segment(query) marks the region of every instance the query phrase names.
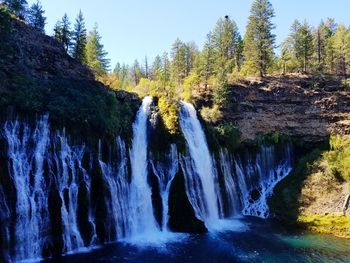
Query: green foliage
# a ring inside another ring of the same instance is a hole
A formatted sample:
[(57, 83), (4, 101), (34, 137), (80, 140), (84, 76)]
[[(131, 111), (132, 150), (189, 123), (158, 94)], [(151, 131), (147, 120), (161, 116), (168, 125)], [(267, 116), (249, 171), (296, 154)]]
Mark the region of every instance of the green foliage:
[(73, 44), (72, 51), (72, 55), (73, 57), (81, 62), (85, 62), (86, 58), (85, 57), (85, 50), (87, 42), (87, 31), (85, 25), (85, 21), (81, 9), (75, 21), (74, 27), (74, 31), (72, 33)]
[(234, 124), (230, 123), (226, 123), (218, 126), (214, 127), (216, 140), (218, 141), (219, 145), (220, 145), (227, 148), (231, 150), (233, 150), (239, 145), (240, 137), (240, 133), (238, 129)]
[(305, 180), (308, 176), (312, 170), (312, 166), (321, 156), (321, 154), (324, 149), (314, 148), (315, 149), (306, 154), (299, 159), (290, 175), (289, 175), (276, 186), (274, 190), (274, 194), (272, 196), (269, 200), (269, 206), (272, 212), (280, 219), (286, 222), (291, 224), (296, 222), (299, 215), (299, 198)]
[(104, 47), (101, 42), (101, 37), (98, 31), (98, 28), (96, 23), (94, 27), (90, 32), (88, 36), (87, 41), (85, 52), (86, 63), (88, 67), (92, 70), (97, 77), (101, 76), (107, 73), (109, 66), (109, 61), (106, 57), (107, 53), (104, 49)]
[(24, 20), (26, 14), (27, 2), (26, 0), (4, 0), (3, 3), (8, 7), (9, 11), (13, 13), (19, 18), (23, 20)]
[(230, 88), (227, 82), (227, 77), (225, 73), (225, 72), (220, 71), (218, 76), (216, 84), (214, 88), (213, 95), (214, 104), (218, 105), (220, 108), (224, 108), (228, 106), (229, 102), (229, 100)]
[(323, 157), (328, 164), (332, 171), (335, 177), (339, 176), (350, 183), (350, 135), (343, 135), (345, 136), (337, 135), (332, 135), (330, 139), (330, 144), (331, 148), (330, 151), (325, 153)]
[(257, 72), (262, 76), (266, 74), (267, 70), (271, 63), (273, 56), (273, 52), (275, 39), (275, 35), (271, 33), (275, 27), (271, 20), (274, 16), (274, 11), (270, 1), (266, 0), (254, 0), (251, 9), (248, 23), (244, 40), (244, 53), (246, 61), (252, 61), (251, 65), (256, 67), (255, 70)]
[(64, 14), (61, 21), (57, 21), (57, 22), (54, 27), (54, 37), (62, 43), (66, 52), (68, 52), (70, 48), (71, 44), (71, 33), (72, 35), (70, 28), (71, 24), (67, 15), (68, 14)]
[(134, 113), (137, 109), (138, 105), (125, 102), (122, 104), (117, 100), (114, 93), (105, 89), (97, 83), (92, 83), (81, 81), (74, 81), (59, 79), (55, 79), (45, 82), (39, 81), (17, 73), (9, 78), (5, 89), (0, 90), (1, 95), (0, 108), (5, 109), (9, 106), (14, 106), (16, 109), (25, 114), (30, 112), (32, 114), (36, 112), (41, 113), (48, 112), (52, 121), (60, 126), (65, 126), (69, 129), (72, 128), (72, 133), (89, 133), (104, 137), (106, 136), (112, 138), (117, 135), (122, 135), (126, 137), (130, 135)]
[(282, 137), (282, 135), (278, 132), (277, 131), (275, 132), (269, 133), (262, 135), (260, 139), (261, 143), (266, 144), (277, 144), (281, 141)]
[(31, 26), (40, 31), (45, 34), (45, 30), (46, 18), (44, 15), (45, 11), (44, 11), (40, 1), (35, 2), (30, 8), (28, 12), (28, 21)]

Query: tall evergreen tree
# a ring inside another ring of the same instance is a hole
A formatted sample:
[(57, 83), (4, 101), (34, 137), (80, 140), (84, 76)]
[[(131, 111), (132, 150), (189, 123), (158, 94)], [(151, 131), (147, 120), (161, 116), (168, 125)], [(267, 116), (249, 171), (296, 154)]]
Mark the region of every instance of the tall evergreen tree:
[(311, 28), (309, 24), (305, 21), (300, 26), (297, 31), (295, 47), (294, 46), (295, 50), (296, 57), (301, 65), (302, 65), (303, 71), (304, 72), (308, 72), (310, 65), (310, 61), (313, 54), (313, 38)]
[(239, 33), (238, 28), (234, 20), (231, 20), (227, 15), (224, 19), (220, 18), (217, 22), (215, 28), (213, 32), (213, 45), (215, 46), (216, 56), (216, 65), (217, 69), (225, 68), (228, 72), (232, 72), (233, 67), (240, 68), (241, 54), (240, 43), (241, 37)]
[(87, 42), (85, 50), (86, 62), (86, 63), (96, 76), (100, 76), (105, 75), (108, 70), (110, 61), (106, 58), (107, 54), (107, 53), (104, 49), (104, 47), (101, 42), (101, 37), (98, 31), (98, 27), (96, 23), (93, 29), (89, 34), (87, 38)]
[(142, 76), (142, 70), (140, 65), (137, 59), (134, 62), (134, 63), (131, 70), (132, 78), (133, 81), (135, 86), (137, 86), (139, 83)]
[(45, 11), (44, 11), (40, 1), (38, 1), (32, 5), (29, 10), (28, 15), (28, 21), (30, 25), (36, 29), (37, 29), (43, 33), (45, 33), (45, 30), (46, 18), (44, 15)]
[(57, 22), (54, 27), (54, 37), (62, 43), (66, 52), (68, 52), (70, 48), (71, 44), (71, 36), (70, 25), (71, 25), (68, 17), (67, 14), (64, 14), (63, 18), (62, 16), (62, 20)]
[(244, 40), (244, 54), (246, 60), (253, 63), (260, 76), (264, 76), (266, 73), (268, 68), (271, 64), (273, 57), (273, 52), (275, 40), (275, 35), (271, 32), (276, 26), (272, 23), (272, 19), (274, 16), (274, 11), (272, 5), (269, 0), (254, 0), (251, 9), (248, 23)]
[(169, 83), (171, 75), (170, 68), (170, 63), (169, 59), (168, 54), (167, 52), (164, 52), (161, 59), (162, 61), (160, 75), (160, 79), (162, 83), (163, 88), (165, 88), (168, 83)]
[(340, 24), (336, 32), (333, 37), (334, 39), (333, 43), (333, 47), (335, 52), (335, 64), (336, 72), (340, 75), (346, 76), (347, 74), (347, 51), (349, 44), (348, 42), (347, 44), (347, 31), (344, 25)]
[(25, 18), (27, 5), (27, 1), (25, 0), (4, 0), (4, 4), (8, 7), (11, 12), (12, 12), (21, 19), (24, 20)]
[(158, 55), (157, 55), (154, 60), (151, 67), (151, 71), (150, 76), (152, 80), (159, 80), (160, 78), (160, 74), (162, 67), (162, 58)]
[(85, 25), (85, 21), (81, 10), (80, 10), (75, 22), (74, 29), (72, 33), (73, 42), (72, 55), (74, 58), (82, 62), (86, 61), (85, 60), (85, 49), (87, 42), (87, 31)]
[(178, 37), (172, 45), (171, 54), (172, 61), (171, 65), (171, 69), (172, 77), (173, 81), (179, 85), (181, 84), (183, 79), (186, 77), (186, 47), (184, 43), (183, 43)]

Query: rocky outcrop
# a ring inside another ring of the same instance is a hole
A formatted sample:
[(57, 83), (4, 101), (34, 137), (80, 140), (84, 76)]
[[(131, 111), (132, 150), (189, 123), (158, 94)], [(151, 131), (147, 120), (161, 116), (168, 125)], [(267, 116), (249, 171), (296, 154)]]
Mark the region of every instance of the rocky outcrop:
[(276, 131), (283, 134), (300, 137), (307, 141), (320, 141), (324, 139), (331, 133), (350, 134), (350, 90), (341, 87), (340, 82), (335, 80), (315, 80), (311, 78), (303, 76), (293, 76), (285, 77), (270, 77), (257, 81), (243, 81), (231, 87), (232, 95), (231, 101), (234, 101), (234, 110), (225, 112), (225, 118), (235, 123), (239, 128), (243, 140), (253, 140), (260, 134), (264, 134)]

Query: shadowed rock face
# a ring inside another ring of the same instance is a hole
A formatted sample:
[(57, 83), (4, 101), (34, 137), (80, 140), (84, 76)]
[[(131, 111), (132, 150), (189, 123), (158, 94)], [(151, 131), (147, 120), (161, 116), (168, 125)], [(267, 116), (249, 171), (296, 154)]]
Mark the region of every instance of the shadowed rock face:
[(323, 80), (316, 82), (319, 86), (315, 88), (315, 83), (312, 79), (304, 77), (282, 77), (276, 78), (270, 77), (261, 82), (246, 82), (239, 85), (232, 86), (232, 100), (235, 101), (235, 110), (232, 112), (225, 112), (225, 118), (230, 120), (236, 122), (242, 135), (242, 139), (255, 139), (257, 135), (277, 131), (282, 134), (300, 137), (307, 141), (320, 141), (324, 139), (331, 133), (350, 134), (350, 91), (341, 88), (339, 81), (334, 80), (330, 81)]
[(11, 19), (11, 30), (8, 35), (9, 39), (7, 40), (10, 44), (10, 52), (7, 52), (0, 58), (1, 64), (0, 68), (5, 72), (10, 73), (14, 71), (19, 71), (26, 75), (41, 79), (47, 79), (55, 77), (59, 77), (78, 80), (79, 79), (90, 80), (94, 80), (92, 73), (84, 65), (67, 55), (61, 43), (55, 39), (40, 32), (15, 19)]

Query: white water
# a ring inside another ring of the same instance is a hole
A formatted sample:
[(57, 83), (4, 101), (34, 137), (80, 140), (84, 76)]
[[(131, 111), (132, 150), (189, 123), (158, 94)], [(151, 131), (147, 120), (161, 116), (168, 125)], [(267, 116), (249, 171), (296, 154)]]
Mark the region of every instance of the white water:
[(170, 149), (170, 153), (168, 154), (166, 159), (170, 162), (165, 164), (160, 163), (154, 164), (155, 163), (151, 160), (152, 169), (158, 180), (161, 199), (162, 199), (162, 231), (169, 231), (168, 226), (169, 215), (168, 213), (169, 209), (168, 205), (169, 201), (169, 195), (171, 184), (175, 176), (178, 171), (178, 156), (176, 144), (172, 144)]
[[(90, 172), (93, 166), (93, 152), (83, 145), (77, 146), (70, 145), (64, 133), (51, 134), (47, 115), (40, 119), (33, 128), (24, 122), (14, 121), (5, 123), (2, 134), (7, 146), (9, 180), (14, 184), (15, 192), (11, 195), (10, 190), (0, 185), (0, 229), (3, 235), (2, 246), (2, 256), (16, 261), (30, 259), (39, 259), (52, 243), (51, 220), (49, 207), (60, 211), (59, 215), (62, 230), (63, 254), (67, 254), (98, 243), (101, 237), (96, 230), (102, 223), (105, 228), (104, 238), (105, 242), (120, 240), (139, 245), (160, 245), (179, 238), (168, 230), (169, 209), (168, 205), (170, 188), (178, 169), (179, 160), (185, 176), (186, 192), (197, 217), (203, 220), (210, 230), (242, 229), (236, 221), (231, 222), (221, 219), (242, 214), (263, 217), (269, 217), (267, 200), (276, 184), (291, 171), (291, 150), (288, 145), (280, 157), (274, 147), (262, 146), (259, 152), (255, 155), (248, 154), (243, 161), (223, 148), (215, 159), (209, 151), (205, 136), (193, 106), (182, 102), (180, 122), (189, 150), (189, 156), (178, 155), (176, 145), (171, 145), (170, 151), (159, 162), (148, 158), (147, 124), (150, 112), (151, 98), (146, 96), (137, 114), (133, 129), (132, 147), (128, 155), (125, 143), (120, 137), (115, 140), (115, 152), (107, 154), (107, 160), (103, 160), (100, 142), (98, 161), (100, 165), (103, 184), (106, 190), (100, 193), (106, 209), (106, 215), (98, 214), (92, 198), (96, 193)], [(148, 172), (150, 168), (158, 180), (160, 197), (162, 202), (162, 220), (160, 228), (154, 216), (154, 208), (152, 204), (152, 189), (148, 182)], [(88, 222), (91, 233), (84, 235), (79, 222), (82, 216), (86, 217), (83, 222)], [(80, 198), (84, 194), (84, 205), (88, 205), (87, 214), (79, 214)], [(49, 203), (49, 198), (53, 192), (61, 202)], [(90, 164), (86, 166), (85, 157), (90, 153)], [(80, 192), (81, 188), (86, 188), (86, 192)], [(253, 200), (253, 191), (257, 197)]]
[[(230, 155), (227, 150), (228, 149), (221, 149), (219, 153), (219, 160), (221, 171), (223, 175), (224, 181), (224, 187), (225, 199), (227, 203), (226, 208), (227, 206), (227, 210), (226, 215), (230, 217), (240, 214), (241, 204), (239, 193), (238, 191), (239, 187), (235, 181), (234, 179), (233, 172), (232, 160)], [(225, 210), (223, 207), (221, 210)]]
[[(282, 160), (278, 162), (274, 146), (261, 146), (260, 150), (255, 159), (248, 158), (248, 163), (244, 165), (242, 163), (238, 158), (236, 161), (236, 171), (242, 196), (243, 211), (241, 212), (245, 215), (258, 216), (256, 217), (266, 218), (270, 216), (269, 211), (269, 207), (267, 202), (268, 198), (273, 192), (274, 187), (291, 172), (292, 168), (291, 161), (291, 150), (288, 144), (283, 153)], [(252, 198), (252, 190), (257, 197)]]
[(215, 173), (211, 156), (209, 151), (204, 133), (193, 105), (185, 102), (181, 102), (180, 123), (182, 130), (188, 146), (190, 156), (182, 157), (182, 167), (184, 171), (185, 177), (187, 194), (198, 218), (203, 220), (208, 228), (214, 227), (219, 218), (218, 197), (216, 190)]
[(147, 125), (150, 108), (152, 101), (152, 97), (145, 97), (137, 114), (136, 119), (133, 125), (133, 132), (132, 147), (130, 151), (131, 174), (132, 176), (130, 194), (130, 204), (131, 208), (129, 216), (131, 221), (131, 236), (133, 237), (141, 235), (143, 238), (148, 236), (151, 237), (156, 233), (160, 231), (155, 219), (153, 211), (152, 198), (152, 194), (151, 189), (148, 183), (148, 160), (147, 156), (148, 150)]
[[(49, 227), (48, 214), (48, 191), (43, 174), (44, 156), (47, 147), (49, 135), (48, 116), (44, 116), (41, 120), (39, 120), (33, 134), (32, 134), (29, 126), (24, 124), (22, 128), (19, 121), (10, 122), (6, 122), (3, 129), (3, 133), (8, 143), (8, 155), (10, 160), (8, 169), (16, 190), (16, 196), (17, 200), (16, 205), (15, 240), (16, 244), (15, 249), (15, 260), (19, 260), (29, 258), (40, 258), (45, 238), (48, 234)], [(35, 145), (32, 149), (31, 144)]]
[(107, 183), (110, 195), (110, 198), (105, 200), (107, 208), (108, 208), (110, 217), (107, 221), (107, 234), (110, 234), (107, 238), (108, 241), (113, 241), (129, 237), (133, 234), (131, 229), (132, 223), (129, 210), (131, 206), (130, 203), (130, 185), (128, 181), (127, 160), (125, 143), (119, 136), (116, 141), (116, 146), (119, 156), (118, 160), (119, 162), (113, 165), (111, 162), (106, 163), (101, 160), (101, 145), (99, 148), (99, 161), (104, 181)]
[(64, 135), (57, 135), (59, 149), (54, 156), (56, 171), (55, 175), (57, 188), (62, 203), (61, 208), (61, 217), (63, 229), (63, 237), (64, 245), (63, 252), (66, 253), (79, 248), (84, 247), (84, 243), (80, 233), (77, 221), (78, 211), (77, 212), (78, 206), (79, 180), (78, 176), (80, 171), (77, 163), (81, 163), (82, 156), (76, 153), (77, 149), (72, 149), (69, 145), (67, 139)]

